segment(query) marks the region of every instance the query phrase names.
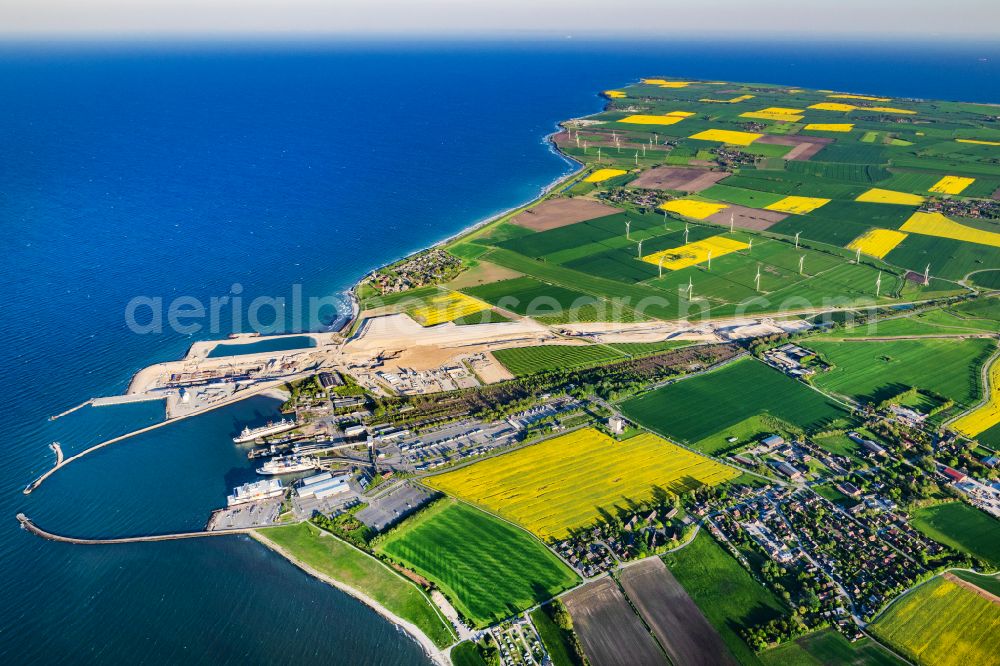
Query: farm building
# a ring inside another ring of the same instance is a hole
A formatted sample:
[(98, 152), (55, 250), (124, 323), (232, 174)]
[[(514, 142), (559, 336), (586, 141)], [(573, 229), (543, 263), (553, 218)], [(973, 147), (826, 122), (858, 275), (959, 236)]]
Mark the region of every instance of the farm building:
[(778, 447), (786, 443), (785, 442), (784, 438), (777, 434), (773, 434), (765, 438), (761, 441), (762, 445), (770, 449)]
[(775, 466), (778, 471), (790, 479), (790, 480), (797, 481), (802, 479), (802, 474), (787, 462), (780, 462)]

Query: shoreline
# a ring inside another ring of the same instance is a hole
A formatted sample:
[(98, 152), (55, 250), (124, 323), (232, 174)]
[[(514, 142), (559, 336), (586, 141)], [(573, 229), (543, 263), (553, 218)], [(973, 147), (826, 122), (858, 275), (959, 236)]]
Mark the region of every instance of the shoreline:
[(424, 252), (445, 246), (500, 220), (516, 212), (539, 202), (568, 180), (578, 175), (586, 168), (586, 164), (560, 151), (553, 138), (563, 129), (558, 121), (555, 130), (543, 136), (541, 141), (547, 148), (549, 152), (563, 160), (569, 167), (568, 172), (561, 174), (540, 188), (538, 194), (496, 213), (491, 214), (431, 244), (409, 252), (387, 262), (370, 269), (352, 283), (350, 287), (340, 292), (345, 295), (352, 305), (352, 311), (349, 317), (338, 330), (342, 332), (353, 326), (360, 311), (360, 303), (355, 292), (364, 279), (376, 272)]
[(263, 546), (286, 560), (307, 574), (321, 581), (363, 603), (418, 643), (431, 661), (442, 666), (451, 666), (448, 654), (457, 641), (445, 649), (439, 649), (423, 631), (413, 623), (398, 616), (374, 599), (361, 591), (313, 568), (286, 551), (283, 547), (272, 541), (255, 529), (251, 529), (245, 533)]

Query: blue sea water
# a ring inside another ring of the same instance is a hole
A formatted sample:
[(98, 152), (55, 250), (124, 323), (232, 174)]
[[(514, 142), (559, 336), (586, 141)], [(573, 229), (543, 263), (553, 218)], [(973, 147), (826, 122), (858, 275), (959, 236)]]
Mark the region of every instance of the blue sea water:
[[(542, 142), (558, 120), (599, 110), (597, 92), (652, 74), (782, 83), (898, 95), (1000, 103), (1000, 47), (994, 45), (902, 44), (583, 43), (563, 42), (488, 43), (212, 44), (134, 45), (0, 44), (0, 236), (5, 240), (0, 272), (0, 399), (5, 427), (0, 449), (0, 661), (7, 663), (292, 663), (410, 664), (426, 662), (417, 645), (362, 605), (311, 578), (250, 540), (237, 538), (109, 547), (80, 547), (46, 542), (18, 530), (14, 515), (22, 510), (53, 531), (82, 536), (114, 536), (200, 528), (231, 487), (254, 476), (250, 462), (229, 438), (244, 424), (273, 417), (276, 402), (260, 397), (116, 444), (60, 471), (30, 497), (20, 493), (26, 483), (53, 464), (48, 442), (59, 440), (67, 454), (163, 418), (159, 403), (82, 409), (54, 422), (46, 417), (92, 397), (123, 391), (134, 371), (150, 363), (179, 357), (194, 340), (221, 337), (246, 325), (224, 314), (217, 330), (136, 334), (126, 325), (125, 312), (131, 298), (291, 297), (297, 287), (306, 295), (334, 297), (367, 271), (527, 199), (572, 167)], [(277, 320), (275, 330), (317, 329), (337, 320), (336, 306), (329, 306), (312, 320)]]

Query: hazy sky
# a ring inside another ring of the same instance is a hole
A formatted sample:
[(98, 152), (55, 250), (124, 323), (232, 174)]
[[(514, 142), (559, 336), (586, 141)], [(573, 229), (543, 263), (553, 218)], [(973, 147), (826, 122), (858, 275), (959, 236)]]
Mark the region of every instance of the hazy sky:
[(843, 35), (895, 37), (917, 35), (944, 38), (975, 36), (1000, 40), (1000, 0), (453, 0), (0, 0), (0, 33), (19, 35), (53, 33), (130, 36), (169, 34), (251, 33), (280, 35), (294, 33), (370, 35), (375, 34), (438, 34), (465, 36), (475, 33), (501, 33), (533, 31), (581, 36), (639, 34), (662, 37), (712, 35), (734, 32), (746, 37), (775, 33), (787, 36)]

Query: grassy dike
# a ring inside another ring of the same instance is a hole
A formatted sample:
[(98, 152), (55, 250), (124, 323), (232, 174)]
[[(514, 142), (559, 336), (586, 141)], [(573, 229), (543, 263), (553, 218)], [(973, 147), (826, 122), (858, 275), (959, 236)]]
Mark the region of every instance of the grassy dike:
[(259, 535), (280, 547), (294, 561), (303, 563), (314, 570), (348, 586), (369, 597), (387, 610), (414, 625), (421, 631), (440, 649), (455, 643), (456, 637), (451, 627), (426, 595), (414, 585), (377, 560), (340, 541), (307, 522), (294, 525), (268, 528), (258, 530)]

